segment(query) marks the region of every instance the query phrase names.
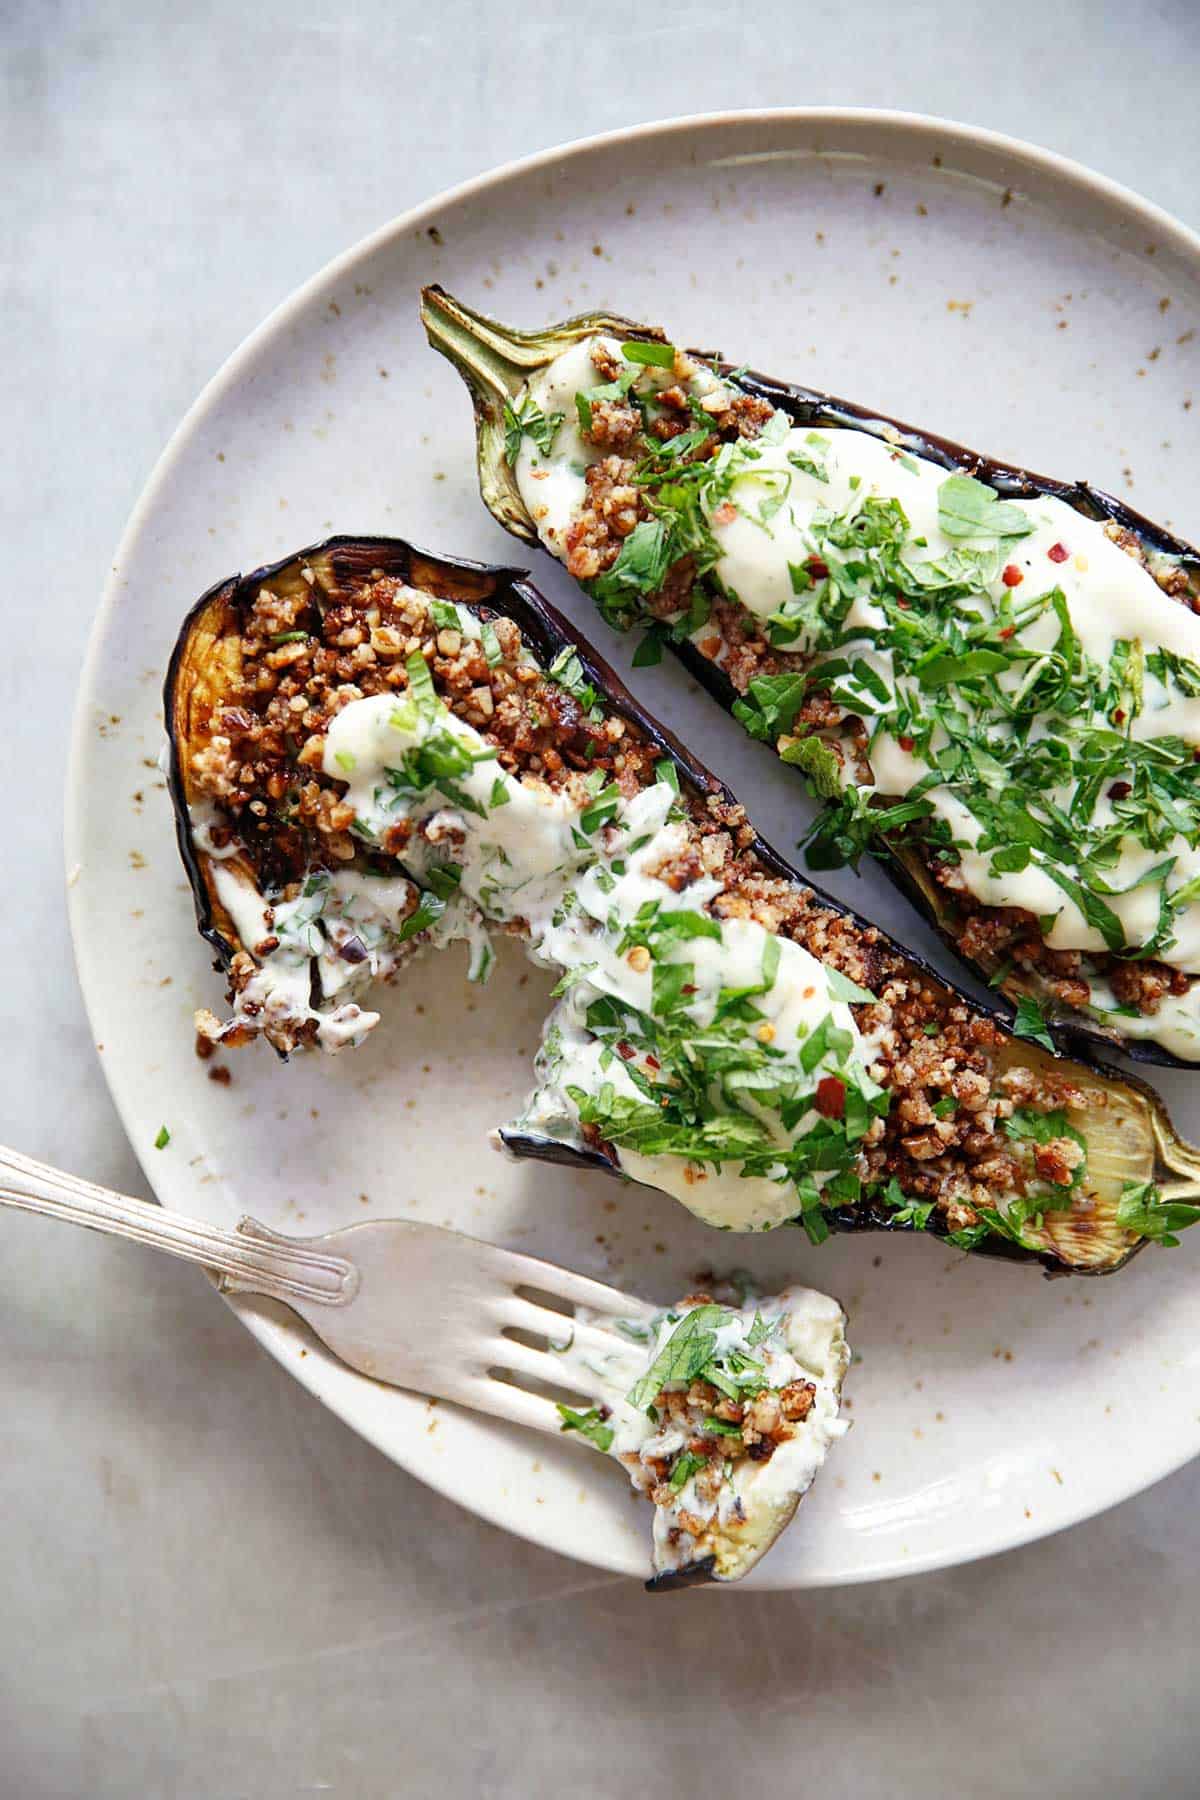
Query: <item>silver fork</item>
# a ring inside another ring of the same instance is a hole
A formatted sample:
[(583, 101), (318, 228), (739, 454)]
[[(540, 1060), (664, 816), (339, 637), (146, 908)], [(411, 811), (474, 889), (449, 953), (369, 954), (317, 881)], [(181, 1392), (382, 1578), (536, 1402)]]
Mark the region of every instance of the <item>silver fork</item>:
[[(580, 1307), (609, 1318), (649, 1322), (656, 1310), (651, 1304), (566, 1269), (435, 1226), (404, 1220), (368, 1221), (312, 1238), (285, 1236), (246, 1216), (232, 1232), (92, 1184), (11, 1150), (0, 1148), (0, 1204), (54, 1217), (147, 1245), (208, 1268), (222, 1293), (262, 1294), (281, 1301), (297, 1313), (336, 1356), (363, 1375), (559, 1435), (563, 1418), (544, 1388), (595, 1404), (628, 1385), (640, 1372), (636, 1349), (573, 1313)], [(534, 1296), (546, 1296), (570, 1309), (568, 1316)], [(536, 1347), (530, 1337), (560, 1349)]]

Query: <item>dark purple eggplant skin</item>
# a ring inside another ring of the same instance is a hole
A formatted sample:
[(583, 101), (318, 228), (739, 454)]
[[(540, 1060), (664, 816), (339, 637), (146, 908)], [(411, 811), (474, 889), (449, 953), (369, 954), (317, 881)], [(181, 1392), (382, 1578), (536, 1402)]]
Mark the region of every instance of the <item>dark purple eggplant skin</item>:
[[(333, 583), (330, 595), (376, 571), (396, 576), (425, 591), (460, 600), (485, 618), (503, 616), (513, 620), (543, 667), (565, 648), (573, 649), (607, 709), (626, 720), (676, 766), (681, 783), (696, 800), (714, 796), (736, 805), (736, 797), (664, 726), (641, 706), (609, 663), (532, 584), (524, 570), (435, 555), (397, 538), (335, 536), (243, 576), (234, 576), (209, 588), (188, 614), (169, 665), (164, 690), (164, 712), (170, 749), (168, 780), (181, 856), (193, 892), (198, 928), (217, 953), (218, 966), (227, 969), (237, 947), (216, 914), (200, 856), (192, 839), (180, 736), (189, 695), (183, 689), (191, 635), (207, 615), (228, 610), (236, 615), (251, 604), (258, 589), (304, 566), (328, 573)], [(925, 977), (1007, 1032), (1007, 1022), (996, 1010), (980, 1004), (943, 975), (798, 871), (779, 851), (756, 834), (751, 848), (771, 874), (814, 893), (822, 905), (854, 921)], [(507, 1128), (499, 1134), (506, 1149), (516, 1157), (623, 1176), (616, 1156)], [(1114, 1272), (1144, 1247), (1139, 1240), (1119, 1262), (1098, 1269), (1066, 1264), (1051, 1252), (1037, 1252), (992, 1235), (970, 1253), (1041, 1266), (1048, 1275), (1104, 1275)], [(887, 1207), (869, 1202), (825, 1210), (826, 1224), (838, 1233), (911, 1232)], [(1087, 1054), (1078, 1058), (1100, 1076), (1134, 1086), (1129, 1077)], [(931, 1220), (923, 1235), (946, 1237), (948, 1228)]]
[(714, 1575), (716, 1557), (708, 1556), (679, 1570), (662, 1571), (644, 1582), (644, 1590), (649, 1593), (659, 1593), (670, 1592), (698, 1586), (722, 1585)]

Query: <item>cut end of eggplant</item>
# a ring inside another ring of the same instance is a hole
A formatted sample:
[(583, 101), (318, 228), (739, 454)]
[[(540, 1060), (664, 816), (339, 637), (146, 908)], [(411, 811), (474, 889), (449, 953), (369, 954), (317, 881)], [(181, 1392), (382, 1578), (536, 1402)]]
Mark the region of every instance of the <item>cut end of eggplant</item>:
[(663, 1593), (718, 1584), (720, 1579), (715, 1573), (716, 1559), (712, 1556), (707, 1556), (685, 1568), (661, 1571), (644, 1582), (645, 1591), (649, 1593)]
[(460, 301), (435, 284), (421, 290), (421, 316), (430, 345), (448, 359), (466, 383), (472, 398), (476, 424), (477, 460), (483, 501), (499, 525), (522, 541), (535, 546), (540, 540), (506, 455), (506, 409), (533, 374), (571, 346), (601, 331), (626, 339), (666, 342), (662, 329), (640, 325), (612, 313), (585, 314), (537, 333), (511, 330)]

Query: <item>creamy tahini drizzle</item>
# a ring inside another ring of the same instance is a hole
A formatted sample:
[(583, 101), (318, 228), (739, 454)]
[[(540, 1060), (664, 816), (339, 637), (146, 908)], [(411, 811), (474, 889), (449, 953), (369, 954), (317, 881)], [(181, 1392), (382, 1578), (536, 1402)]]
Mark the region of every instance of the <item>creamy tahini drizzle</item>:
[[(388, 975), (413, 946), (400, 938), (417, 894), (441, 877), (449, 898), (428, 935), (438, 944), (465, 937), (472, 945), (475, 977), (487, 974), (487, 926), (520, 923), (533, 959), (575, 979), (548, 1019), (537, 1067), (540, 1081), (518, 1128), (580, 1142), (579, 1107), (569, 1090), (643, 1098), (621, 1056), (600, 1043), (585, 1023), (589, 1005), (606, 997), (653, 1017), (654, 964), (686, 962), (692, 971), (684, 1007), (690, 1029), (711, 1025), (723, 991), (760, 985), (767, 962), (777, 958), (768, 990), (754, 996), (755, 1018), (744, 1027), (747, 1038), (772, 1041), (771, 1079), (799, 1081), (810, 1095), (835, 1067), (878, 1094), (865, 1069), (869, 1054), (846, 1001), (832, 999), (826, 968), (802, 947), (746, 920), (716, 920), (721, 935), (690, 938), (665, 946), (652, 957), (620, 949), (622, 936), (651, 902), (668, 912), (705, 910), (722, 890), (719, 880), (705, 876), (679, 894), (653, 872), (688, 842), (675, 786), (664, 778), (614, 807), (604, 823), (586, 832), (587, 802), (503, 770), (486, 738), (439, 703), (430, 709), (393, 694), (351, 701), (332, 719), (325, 736), (324, 769), (346, 783), (359, 834), (370, 841), (406, 819), (414, 828), (401, 856), (407, 874), (384, 879), (351, 870), (311, 876), (299, 898), (273, 906), (273, 921), (232, 860), (216, 862), (214, 880), (242, 941), (251, 950), (278, 936), (234, 1010), (242, 1014), (247, 996), (279, 1018), (319, 1019), (319, 1040), (327, 1050), (359, 1042), (379, 1018), (357, 1005), (371, 978)], [(797, 1216), (796, 1184), (781, 1165), (745, 1176), (742, 1161), (704, 1162), (621, 1147), (617, 1158), (628, 1175), (675, 1195), (707, 1222), (736, 1230), (764, 1229)], [(410, 755), (432, 739), (459, 744), (471, 761), (450, 779), (458, 802), (436, 788), (413, 794), (394, 782)], [(812, 1104), (790, 1128), (749, 1090), (738, 1098), (784, 1153), (822, 1121)], [(826, 1022), (850, 1049), (826, 1052), (806, 1071), (799, 1062), (805, 1043)], [(349, 934), (368, 952), (364, 963), (347, 964), (341, 953)], [(638, 1054), (643, 1079), (653, 1080), (651, 1057)], [(310, 1000), (314, 964), (323, 1004)], [(446, 890), (447, 869), (458, 882)]]
[[(824, 482), (788, 460), (793, 453), (813, 459), (813, 432), (789, 426), (779, 412), (775, 430), (737, 477), (730, 500), (707, 511), (708, 524), (721, 552), (714, 576), (751, 613), (766, 618), (794, 597), (789, 564), (802, 566), (813, 553), (812, 525), (818, 510), (838, 515), (870, 495), (898, 499), (911, 525), (905, 560), (939, 560), (953, 551), (993, 545), (995, 537), (949, 538), (939, 526), (938, 492), (948, 475), (943, 467), (907, 453), (867, 431), (822, 427), (819, 433)], [(1016, 591), (1023, 599), (1061, 588), (1082, 649), (1103, 670), (1121, 639), (1200, 661), (1200, 619), (1161, 590), (1151, 574), (1109, 538), (1102, 527), (1053, 497), (1013, 502), (1035, 527), (1028, 535), (1007, 541), (1004, 559), (1023, 575)], [(585, 467), (603, 455), (578, 430), (575, 396), (601, 382), (590, 356), (593, 338), (571, 348), (532, 378), (525, 393), (545, 414), (563, 413), (549, 456), (525, 435), (514, 466), (519, 488), (546, 548), (564, 557), (568, 532), (586, 497)], [(992, 875), (992, 851), (976, 850), (982, 827), (948, 783), (924, 790), (937, 816), (949, 823), (961, 860), (956, 879), (986, 905), (1023, 908), (1049, 922), (1045, 939), (1054, 949), (1104, 952), (1106, 942), (1076, 902), (1033, 861), (1023, 871)], [(1180, 834), (1156, 851), (1127, 835), (1106, 878), (1105, 902), (1120, 919), (1130, 949), (1148, 942), (1159, 919), (1159, 884), (1133, 885), (1155, 865), (1173, 856), (1168, 894), (1200, 876), (1200, 850)], [(1175, 736), (1200, 746), (1200, 702), (1145, 672), (1144, 705), (1130, 726), (1137, 741)], [(1183, 1057), (1200, 1057), (1200, 982), (1181, 997), (1167, 996), (1155, 1015), (1120, 1015), (1124, 1035), (1153, 1037)], [(931, 772), (928, 764), (882, 730), (870, 742), (874, 792), (902, 797)], [(1200, 970), (1200, 901), (1200, 896), (1178, 908), (1173, 941), (1156, 954), (1158, 959), (1184, 971)], [(863, 660), (893, 690), (896, 672), (890, 650), (878, 650), (870, 637), (849, 638), (836, 654)], [(1016, 636), (1031, 651), (1052, 650), (1060, 630), (1057, 615), (1049, 609)], [(712, 410), (733, 390), (701, 367), (681, 384)], [(868, 599), (857, 599), (845, 627), (883, 627), (885, 613)], [(641, 393), (676, 382), (674, 372), (650, 368), (637, 381)], [(1093, 979), (1093, 1011), (1101, 1016), (1119, 1003), (1098, 979)], [(761, 502), (786, 485), (786, 502), (764, 523), (757, 515)], [(1110, 798), (1100, 793), (1090, 823), (1102, 826), (1115, 818)], [(1075, 782), (1054, 790), (1051, 798), (1066, 808)], [(993, 606), (1009, 591), (999, 578), (988, 591)], [(1001, 682), (1016, 688), (1021, 675), (1005, 672)], [(695, 633), (700, 642), (713, 636), (706, 624)], [(603, 340), (619, 361), (620, 343)], [(931, 753), (948, 741), (935, 732)], [(803, 636), (786, 648), (805, 650)]]
[[(415, 885), (405, 877), (371, 878), (353, 869), (312, 872), (298, 898), (270, 906), (233, 860), (237, 846), (214, 865), (213, 875), (217, 896), (229, 914), (240, 941), (253, 953), (276, 937), (279, 945), (260, 957), (260, 967), (238, 996), (234, 1014), (261, 1026), (315, 1020), (319, 1044), (328, 1052), (358, 1046), (379, 1021), (379, 1013), (364, 1010), (358, 1002), (370, 984), (393, 974), (407, 947), (397, 934), (416, 897)], [(312, 1005), (314, 971), (323, 1003)]]
[[(716, 1333), (714, 1356), (719, 1361), (738, 1352), (762, 1365), (763, 1377), (751, 1394), (801, 1380), (813, 1382), (816, 1391), (809, 1415), (767, 1461), (736, 1460), (714, 1497), (699, 1494), (693, 1475), (682, 1484), (672, 1504), (654, 1508), (653, 1553), (655, 1571), (681, 1569), (708, 1553), (717, 1554), (718, 1572), (743, 1574), (771, 1543), (819, 1472), (831, 1444), (846, 1432), (849, 1423), (839, 1417), (841, 1384), (849, 1361), (844, 1315), (837, 1301), (812, 1289), (796, 1287), (725, 1310), (727, 1318)], [(584, 1392), (594, 1394), (600, 1381), (612, 1440), (606, 1453), (622, 1463), (633, 1477), (650, 1459), (670, 1461), (687, 1448), (687, 1433), (677, 1424), (655, 1420), (645, 1408), (632, 1405), (629, 1396), (695, 1305), (670, 1307), (647, 1324), (640, 1319), (620, 1320), (582, 1308), (576, 1322), (591, 1329), (574, 1337), (561, 1352), (566, 1386), (574, 1371)], [(681, 1514), (706, 1522), (701, 1540), (680, 1527)], [(748, 1342), (757, 1318), (775, 1327), (771, 1335), (752, 1345)], [(609, 1348), (599, 1348), (596, 1333), (608, 1339)], [(667, 1383), (682, 1392), (687, 1383)]]

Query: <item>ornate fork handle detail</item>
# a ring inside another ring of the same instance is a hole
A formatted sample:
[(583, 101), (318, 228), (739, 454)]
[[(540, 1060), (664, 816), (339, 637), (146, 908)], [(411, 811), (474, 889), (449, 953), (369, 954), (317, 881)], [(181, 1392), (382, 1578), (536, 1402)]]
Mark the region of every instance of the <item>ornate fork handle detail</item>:
[(251, 1218), (242, 1218), (235, 1232), (165, 1211), (157, 1205), (120, 1194), (59, 1171), (15, 1151), (0, 1147), (0, 1205), (58, 1218), (147, 1245), (204, 1266), (218, 1274), (221, 1292), (255, 1292), (290, 1302), (301, 1300), (336, 1306), (348, 1304), (359, 1288), (359, 1271), (351, 1260), (320, 1249), (311, 1240), (301, 1243), (273, 1231)]

